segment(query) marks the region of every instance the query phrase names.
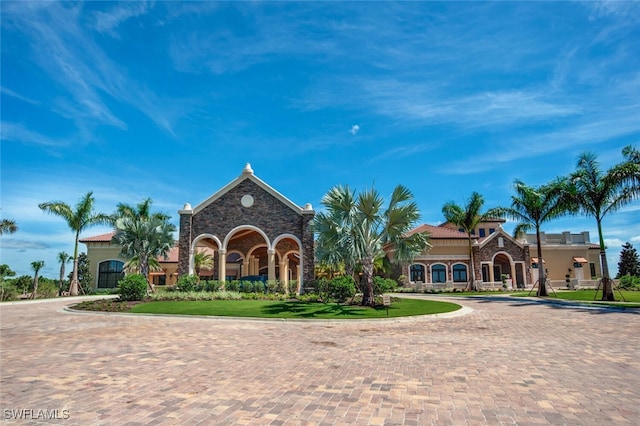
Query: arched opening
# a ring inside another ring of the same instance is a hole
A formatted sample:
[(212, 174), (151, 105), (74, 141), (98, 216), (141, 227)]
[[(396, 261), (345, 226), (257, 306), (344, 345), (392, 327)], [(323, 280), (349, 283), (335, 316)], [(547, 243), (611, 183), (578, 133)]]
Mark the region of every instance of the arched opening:
[(118, 283), (124, 276), (123, 267), (124, 269), (124, 262), (120, 260), (105, 260), (107, 261), (100, 262), (98, 266), (98, 273), (97, 288), (113, 288), (117, 287)]
[(453, 274), (453, 282), (457, 282), (460, 283), (464, 282), (468, 282), (467, 264), (463, 264), (459, 263), (454, 265), (453, 266), (452, 270)]
[(410, 282), (415, 283), (424, 283), (425, 281), (425, 266), (421, 264), (412, 264), (410, 267)]
[(431, 268), (431, 273), (432, 283), (446, 283), (446, 266), (442, 264), (434, 264)]

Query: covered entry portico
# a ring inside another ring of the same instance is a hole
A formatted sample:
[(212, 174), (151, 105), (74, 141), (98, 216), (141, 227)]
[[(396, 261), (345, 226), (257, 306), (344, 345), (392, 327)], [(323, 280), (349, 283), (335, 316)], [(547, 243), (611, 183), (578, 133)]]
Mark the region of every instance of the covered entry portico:
[(179, 275), (195, 273), (194, 257), (198, 251), (206, 251), (214, 255), (213, 276), (221, 281), (259, 275), (271, 280), (279, 279), (288, 286), (290, 280), (298, 281), (298, 291), (303, 287), (303, 281), (313, 279), (314, 264), (313, 259), (313, 236), (310, 225), (315, 213), (309, 203), (302, 209), (254, 175), (248, 163), (240, 176), (193, 209), (188, 202), (180, 212), (180, 246)]

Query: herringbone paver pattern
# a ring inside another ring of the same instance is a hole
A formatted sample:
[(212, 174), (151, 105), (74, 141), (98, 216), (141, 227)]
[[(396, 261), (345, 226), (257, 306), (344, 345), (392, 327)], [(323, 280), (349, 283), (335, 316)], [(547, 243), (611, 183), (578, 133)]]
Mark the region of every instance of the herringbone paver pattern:
[[(397, 321), (345, 322), (306, 322), (79, 314), (72, 314), (61, 310), (69, 301), (0, 306), (1, 407), (4, 421), (14, 422), (12, 410), (33, 410), (30, 418), (38, 417), (38, 410), (59, 410), (58, 417), (67, 409), (68, 418), (48, 422), (75, 425), (213, 425), (224, 424), (273, 425), (394, 425), (551, 424), (587, 425), (640, 424), (640, 314), (606, 310), (589, 310), (515, 301), (457, 300), (474, 311), (464, 316)], [(16, 423), (42, 423), (41, 418)]]

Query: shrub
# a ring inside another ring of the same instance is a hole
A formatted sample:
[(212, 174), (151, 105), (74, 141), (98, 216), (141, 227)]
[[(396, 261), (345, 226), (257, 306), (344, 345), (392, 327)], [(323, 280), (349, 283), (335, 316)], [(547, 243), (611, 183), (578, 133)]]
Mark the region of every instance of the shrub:
[(279, 280), (268, 280), (266, 284), (268, 294), (269, 293), (284, 293), (285, 289), (284, 283)]
[(626, 275), (619, 278), (619, 287), (620, 289), (629, 290), (640, 290), (640, 277), (636, 276)]
[(230, 281), (226, 281), (225, 284), (225, 290), (229, 292), (239, 292), (240, 290), (240, 282), (237, 280), (232, 280)]
[(334, 300), (339, 303), (344, 303), (350, 298), (354, 296), (356, 292), (355, 283), (351, 276), (342, 276), (334, 278), (328, 282), (327, 291), (330, 300)]
[(6, 282), (2, 282), (0, 285), (0, 301), (6, 301), (17, 300), (19, 292), (17, 288), (12, 283)]
[(38, 297), (47, 298), (53, 298), (58, 296), (59, 289), (57, 284), (51, 281), (46, 281), (39, 284), (37, 292)]
[(392, 279), (379, 277), (380, 276), (375, 276), (373, 280), (373, 289), (374, 295), (379, 295), (390, 292), (394, 291), (398, 285), (396, 281)]
[(203, 289), (203, 291), (212, 292), (216, 292), (220, 290), (222, 286), (221, 282), (217, 280), (207, 280), (209, 281), (205, 281), (202, 285)]
[(178, 280), (176, 286), (179, 291), (186, 292), (194, 291), (199, 282), (199, 279), (197, 275), (192, 274), (190, 275), (182, 275)]
[(298, 290), (298, 281), (296, 280), (290, 280), (288, 283), (288, 292), (294, 294), (296, 294)]
[(118, 284), (120, 299), (124, 301), (138, 301), (143, 299), (146, 295), (148, 284), (146, 279), (143, 275), (137, 274), (128, 275), (120, 280)]

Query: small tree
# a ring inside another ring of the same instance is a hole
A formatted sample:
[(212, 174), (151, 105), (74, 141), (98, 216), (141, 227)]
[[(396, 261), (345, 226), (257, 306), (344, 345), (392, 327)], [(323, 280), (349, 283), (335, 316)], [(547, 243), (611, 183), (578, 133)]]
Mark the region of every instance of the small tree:
[(35, 299), (37, 294), (38, 285), (39, 271), (44, 267), (45, 263), (44, 261), (35, 261), (31, 263), (32, 269), (34, 270), (33, 287), (33, 291), (31, 297), (33, 299)]
[(59, 287), (58, 295), (62, 297), (64, 283), (65, 269), (66, 263), (72, 258), (65, 252), (62, 252), (58, 253), (58, 260), (60, 263)]
[(640, 276), (640, 257), (637, 252), (635, 248), (627, 241), (622, 247), (620, 255), (620, 259), (618, 263), (618, 273), (617, 277), (619, 278), (626, 275), (635, 276)]
[[(77, 274), (79, 290), (80, 294), (91, 294), (94, 290), (94, 281), (93, 276), (91, 272), (91, 267), (90, 262), (86, 253), (80, 253), (78, 257), (78, 272)], [(73, 272), (68, 275), (68, 279), (71, 280)], [(68, 290), (65, 285), (64, 291)]]
[(200, 278), (200, 272), (202, 268), (210, 270), (213, 269), (214, 264), (214, 260), (213, 255), (204, 251), (197, 251), (194, 255), (194, 268), (197, 276)]

